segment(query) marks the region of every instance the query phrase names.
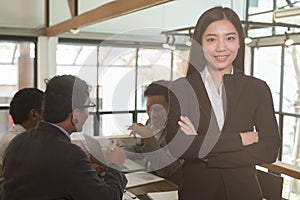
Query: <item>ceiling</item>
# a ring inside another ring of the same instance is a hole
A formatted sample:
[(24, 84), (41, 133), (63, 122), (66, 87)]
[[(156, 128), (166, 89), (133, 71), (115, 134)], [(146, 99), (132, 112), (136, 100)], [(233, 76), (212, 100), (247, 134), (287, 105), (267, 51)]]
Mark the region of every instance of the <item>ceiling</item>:
[[(129, 40), (162, 40), (161, 31), (171, 30), (195, 25), (198, 18), (204, 10), (217, 5), (230, 7), (237, 11), (240, 15), (244, 7), (244, 0), (176, 0), (167, 3), (136, 12), (88, 26), (79, 29), (79, 33), (75, 35), (68, 33), (58, 36), (61, 37), (77, 37), (98, 38), (117, 37)], [(45, 15), (45, 6), (43, 0), (2, 0), (0, 11), (0, 34), (30, 35), (33, 34), (38, 35), (44, 27)], [(50, 0), (50, 26), (71, 18), (67, 0)], [(78, 0), (79, 14), (83, 13), (109, 2), (108, 0)]]

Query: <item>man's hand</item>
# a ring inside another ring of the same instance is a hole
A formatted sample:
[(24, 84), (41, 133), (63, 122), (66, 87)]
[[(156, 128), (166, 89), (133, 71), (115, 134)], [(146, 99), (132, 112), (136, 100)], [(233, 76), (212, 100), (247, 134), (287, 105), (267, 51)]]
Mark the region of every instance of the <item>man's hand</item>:
[(92, 164), (92, 167), (96, 170), (98, 174), (102, 174), (101, 173), (106, 171), (106, 166), (95, 158), (91, 153), (88, 153), (88, 157)]
[(130, 134), (136, 135), (136, 134), (142, 137), (143, 138), (148, 138), (154, 136), (153, 132), (147, 127), (140, 123), (133, 123), (132, 125), (128, 127), (128, 130), (132, 130)]
[(106, 160), (108, 164), (112, 163), (116, 164), (121, 167), (124, 165), (125, 158), (125, 154), (124, 149), (123, 151), (120, 147), (116, 146), (111, 146), (110, 148), (109, 146), (106, 152)]

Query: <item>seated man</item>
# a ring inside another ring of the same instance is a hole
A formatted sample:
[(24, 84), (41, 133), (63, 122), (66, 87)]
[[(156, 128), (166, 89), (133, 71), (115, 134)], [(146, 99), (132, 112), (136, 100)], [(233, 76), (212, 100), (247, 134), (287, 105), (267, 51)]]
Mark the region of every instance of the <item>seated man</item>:
[(3, 180), (2, 169), (4, 153), (9, 143), (14, 137), (27, 130), (35, 127), (38, 122), (42, 119), (42, 106), (44, 95), (42, 91), (35, 88), (25, 88), (20, 90), (15, 94), (10, 103), (9, 113), (14, 121), (14, 125), (0, 138), (0, 200), (3, 195), (2, 189)]
[(89, 115), (88, 111), (88, 107), (92, 106), (89, 97), (89, 87), (86, 82), (79, 78), (71, 75), (63, 75), (52, 78), (47, 84), (44, 102), (44, 121), (40, 122), (37, 127), (15, 137), (9, 144), (5, 153), (3, 169), (4, 181), (4, 200), (35, 199), (50, 199), (97, 200), (102, 199), (113, 200), (122, 199), (125, 186), (127, 182), (126, 178), (122, 172), (118, 170), (123, 165), (125, 157), (124, 151), (117, 147), (108, 151), (106, 156), (108, 168), (103, 182), (99, 177), (96, 172), (92, 167), (87, 155), (78, 145), (71, 143), (70, 136), (73, 132), (80, 132)]
[(167, 148), (165, 138), (167, 133), (165, 128), (167, 119), (167, 114), (169, 107), (168, 81), (159, 80), (152, 83), (147, 87), (144, 93), (146, 100), (147, 113), (149, 117), (147, 121), (145, 126), (139, 123), (133, 123), (128, 129), (132, 130), (132, 134), (139, 134), (142, 138), (141, 143), (137, 144), (133, 147), (128, 149), (138, 153), (141, 153), (148, 163), (148, 170), (152, 171), (157, 175), (165, 178), (173, 182), (178, 185), (182, 184), (181, 183), (181, 179), (182, 172), (181, 168), (183, 161), (175, 158), (171, 155)]

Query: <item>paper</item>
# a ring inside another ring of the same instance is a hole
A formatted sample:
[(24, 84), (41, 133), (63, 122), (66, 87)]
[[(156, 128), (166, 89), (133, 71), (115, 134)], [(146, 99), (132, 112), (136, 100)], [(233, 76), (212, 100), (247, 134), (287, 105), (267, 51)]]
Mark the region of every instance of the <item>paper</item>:
[(126, 186), (126, 188), (129, 188), (142, 185), (147, 184), (164, 180), (164, 178), (156, 176), (156, 175), (142, 171), (138, 172), (129, 173), (125, 174), (126, 178), (127, 178), (128, 182)]
[(177, 190), (175, 191), (162, 192), (158, 192), (148, 193), (147, 196), (152, 200), (178, 200), (178, 194)]
[(123, 194), (122, 200), (130, 200), (135, 199), (133, 200), (138, 200), (140, 199), (133, 194), (127, 191)]

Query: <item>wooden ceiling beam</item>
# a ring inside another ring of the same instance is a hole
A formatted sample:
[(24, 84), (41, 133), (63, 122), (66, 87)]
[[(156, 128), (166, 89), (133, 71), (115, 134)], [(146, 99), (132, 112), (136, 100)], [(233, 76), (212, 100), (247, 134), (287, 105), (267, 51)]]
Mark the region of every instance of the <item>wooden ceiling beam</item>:
[(56, 36), (63, 33), (70, 31), (71, 29), (75, 29), (86, 26), (90, 25), (106, 20), (124, 15), (144, 9), (165, 3), (169, 2), (174, 0), (117, 0), (107, 3), (96, 8), (81, 14), (73, 17), (70, 19), (49, 27), (46, 27), (45, 33), (48, 37), (52, 36)]
[(75, 11), (74, 0), (68, 0), (68, 4), (71, 15), (73, 18), (75, 15)]
[(68, 4), (72, 18), (73, 17), (78, 15), (78, 0), (68, 0)]

